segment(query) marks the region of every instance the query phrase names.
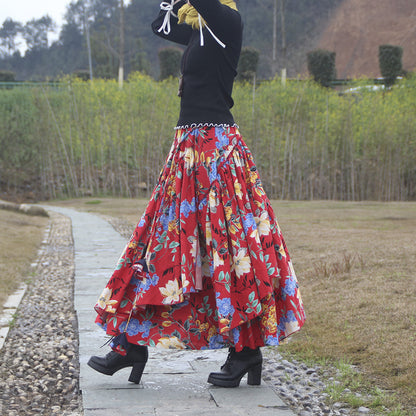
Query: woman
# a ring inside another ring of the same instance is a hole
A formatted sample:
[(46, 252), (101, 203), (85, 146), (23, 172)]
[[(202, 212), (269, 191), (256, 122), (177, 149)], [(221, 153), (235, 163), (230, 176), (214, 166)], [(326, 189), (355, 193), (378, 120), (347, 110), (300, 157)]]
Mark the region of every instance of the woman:
[(173, 0), (161, 4), (161, 12), (151, 27), (158, 36), (187, 46), (182, 59), (182, 75), (180, 84), (181, 108), (174, 142), (148, 206), (95, 308), (98, 314), (97, 321), (112, 337), (112, 351), (104, 357), (91, 357), (89, 365), (101, 373), (110, 375), (124, 367), (133, 367), (129, 380), (139, 384), (148, 356), (147, 346), (167, 348), (210, 349), (229, 347), (228, 359), (219, 372), (210, 374), (208, 382), (218, 386), (237, 387), (244, 374), (248, 373), (248, 384), (260, 384), (262, 363), (261, 346), (278, 345), (279, 341), (300, 329), (304, 321), (304, 312), (295, 274), (279, 227), (269, 201), (264, 191), (251, 154), (241, 136), (230, 112), (233, 102), (231, 95), (242, 43), (242, 21), (235, 2), (231, 0)]

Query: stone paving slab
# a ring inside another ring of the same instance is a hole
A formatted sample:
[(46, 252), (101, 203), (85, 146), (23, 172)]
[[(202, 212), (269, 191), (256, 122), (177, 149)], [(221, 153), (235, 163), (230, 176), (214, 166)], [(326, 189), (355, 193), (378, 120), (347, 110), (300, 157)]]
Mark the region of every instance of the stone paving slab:
[(187, 351), (150, 349), (150, 357), (140, 384), (136, 385), (127, 382), (130, 369), (123, 369), (111, 377), (100, 374), (86, 366), (90, 355), (105, 355), (109, 347), (99, 349), (106, 340), (104, 332), (94, 324), (95, 314), (93, 307), (112, 272), (126, 242), (107, 222), (94, 215), (63, 208), (47, 207), (70, 217), (72, 221), (75, 250), (75, 307), (77, 311), (79, 330), (80, 376), (80, 385), (83, 400), (84, 416), (113, 416), (117, 413), (121, 416), (213, 416), (290, 416), (294, 415), (271, 388), (263, 382), (261, 386), (247, 386), (245, 376), (239, 388), (226, 389), (213, 387), (206, 382), (209, 372), (218, 370), (219, 366), (224, 362), (227, 352), (223, 350)]

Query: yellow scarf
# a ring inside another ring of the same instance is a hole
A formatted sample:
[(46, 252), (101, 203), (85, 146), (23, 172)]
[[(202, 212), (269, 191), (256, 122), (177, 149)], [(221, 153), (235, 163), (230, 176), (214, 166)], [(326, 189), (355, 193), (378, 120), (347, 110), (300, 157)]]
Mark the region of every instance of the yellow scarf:
[[(187, 3), (181, 7), (178, 11), (178, 23), (180, 24), (185, 22), (186, 24), (191, 25), (193, 29), (199, 29), (200, 27), (199, 21), (198, 14), (197, 10), (191, 5)], [(238, 10), (236, 4), (234, 0), (220, 0), (221, 3), (235, 10)], [(206, 22), (201, 18), (202, 24), (204, 26), (206, 26)]]

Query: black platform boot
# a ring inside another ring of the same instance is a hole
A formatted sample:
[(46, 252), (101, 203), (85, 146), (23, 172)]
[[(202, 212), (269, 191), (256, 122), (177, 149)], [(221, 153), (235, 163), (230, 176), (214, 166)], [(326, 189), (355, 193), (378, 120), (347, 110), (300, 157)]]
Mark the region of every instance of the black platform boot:
[(236, 352), (234, 348), (230, 348), (227, 359), (220, 372), (214, 372), (209, 374), (208, 382), (216, 386), (223, 387), (238, 387), (243, 376), (247, 373), (248, 375), (247, 383), (250, 385), (261, 385), (262, 359), (262, 355), (259, 348), (253, 350), (246, 347), (240, 352)]
[(108, 375), (112, 375), (119, 370), (128, 367), (132, 367), (132, 370), (128, 380), (136, 384), (140, 384), (141, 377), (148, 359), (148, 350), (146, 346), (142, 346), (131, 344), (129, 344), (127, 348), (127, 355), (123, 356), (114, 351), (109, 352), (105, 357), (92, 356), (88, 361), (88, 365), (100, 373)]

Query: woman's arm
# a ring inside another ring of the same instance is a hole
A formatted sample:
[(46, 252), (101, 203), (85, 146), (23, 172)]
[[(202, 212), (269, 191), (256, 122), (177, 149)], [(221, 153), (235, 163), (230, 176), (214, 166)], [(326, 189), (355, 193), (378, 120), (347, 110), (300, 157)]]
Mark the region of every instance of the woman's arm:
[[(158, 17), (152, 24), (152, 30), (156, 35), (168, 40), (184, 45), (188, 45), (192, 32), (192, 28), (189, 26), (184, 24), (178, 25), (177, 23), (179, 19), (171, 14), (169, 18), (170, 30), (169, 34), (160, 29), (163, 27), (168, 11), (161, 10)], [(187, 2), (184, 0), (177, 0), (174, 4), (173, 8), (173, 12), (177, 15), (178, 10)], [(170, 4), (167, 0), (165, 3)]]
[(209, 27), (223, 42), (227, 42), (227, 38), (232, 37), (236, 30), (241, 30), (241, 19), (238, 12), (223, 4), (218, 0), (189, 0), (189, 2), (198, 12), (207, 23)]

